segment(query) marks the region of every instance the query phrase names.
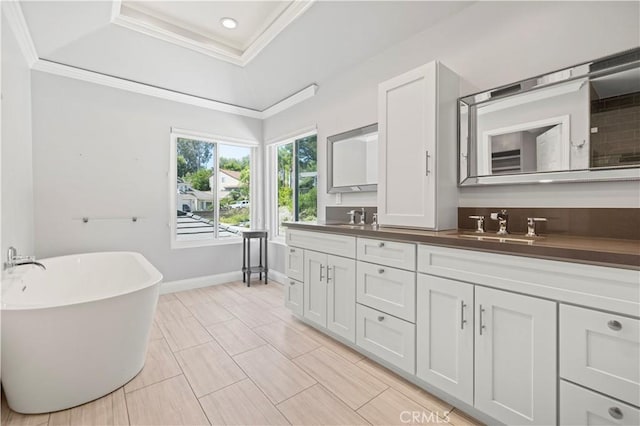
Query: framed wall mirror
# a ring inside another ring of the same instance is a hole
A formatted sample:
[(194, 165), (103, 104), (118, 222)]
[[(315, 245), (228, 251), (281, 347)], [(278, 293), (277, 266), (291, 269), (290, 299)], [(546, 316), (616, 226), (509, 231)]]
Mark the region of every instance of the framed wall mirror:
[(618, 54), (495, 89), (459, 98), (459, 182), (460, 186), (475, 185), (564, 182), (570, 181), (631, 180), (640, 179), (640, 48)]
[(328, 193), (377, 191), (378, 145), (378, 128), (377, 123), (331, 136), (327, 137), (328, 165)]

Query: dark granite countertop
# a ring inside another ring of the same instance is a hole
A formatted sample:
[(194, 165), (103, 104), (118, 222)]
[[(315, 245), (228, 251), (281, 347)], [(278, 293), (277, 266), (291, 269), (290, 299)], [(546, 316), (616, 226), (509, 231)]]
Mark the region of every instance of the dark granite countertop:
[(476, 234), (471, 230), (428, 231), (424, 230), (384, 227), (374, 229), (369, 225), (360, 226), (356, 225), (330, 224), (299, 222), (285, 222), (283, 225), (293, 229), (334, 233), (380, 239), (394, 240), (428, 244), (456, 248), (546, 259), (629, 269), (640, 270), (640, 241), (632, 240), (556, 235), (543, 236), (530, 239), (523, 235), (511, 234), (502, 241), (491, 239), (498, 236), (494, 233)]

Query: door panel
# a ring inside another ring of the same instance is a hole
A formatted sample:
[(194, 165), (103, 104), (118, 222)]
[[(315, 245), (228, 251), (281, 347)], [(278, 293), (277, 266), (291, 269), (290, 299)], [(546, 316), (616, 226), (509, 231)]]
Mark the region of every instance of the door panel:
[(327, 291), (328, 291), (327, 310), (327, 328), (337, 334), (352, 342), (355, 342), (355, 329), (356, 267), (355, 260), (329, 255), (327, 263), (329, 269), (327, 278), (328, 282)]
[(326, 327), (327, 311), (326, 263), (328, 255), (308, 250), (304, 250), (304, 267), (305, 275), (303, 296), (304, 300), (304, 307), (303, 312), (305, 318), (323, 327)]

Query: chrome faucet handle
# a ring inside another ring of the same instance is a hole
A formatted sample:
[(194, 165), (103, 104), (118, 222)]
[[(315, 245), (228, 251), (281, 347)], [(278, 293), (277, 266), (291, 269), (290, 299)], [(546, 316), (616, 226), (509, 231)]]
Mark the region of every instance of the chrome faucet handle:
[(527, 226), (528, 230), (526, 236), (531, 237), (535, 237), (539, 235), (536, 232), (536, 223), (539, 222), (547, 222), (547, 218), (539, 217), (528, 217), (527, 220)]
[(485, 219), (485, 216), (481, 215), (472, 215), (468, 218), (476, 220), (476, 228), (475, 232), (478, 233), (485, 233), (485, 227), (484, 223)]
[(508, 214), (506, 209), (503, 209), (499, 212), (495, 213), (491, 213), (490, 217), (493, 220), (497, 220), (499, 225), (499, 230), (495, 233), (498, 235), (509, 235), (508, 228)]
[(354, 210), (350, 210), (352, 211), (347, 212), (347, 216), (348, 214), (350, 218), (349, 224), (351, 225), (354, 225), (355, 223), (355, 217), (356, 211)]
[(365, 225), (366, 215), (365, 209), (363, 206), (361, 209), (360, 216), (360, 220), (359, 224), (361, 225)]

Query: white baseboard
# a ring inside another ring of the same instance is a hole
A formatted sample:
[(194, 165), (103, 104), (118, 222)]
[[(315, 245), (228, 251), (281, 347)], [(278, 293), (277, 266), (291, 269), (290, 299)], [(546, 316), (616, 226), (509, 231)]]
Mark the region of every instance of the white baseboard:
[[(160, 294), (164, 294), (217, 285), (242, 280), (242, 271), (235, 271), (233, 272), (197, 277), (181, 280), (171, 281), (162, 283), (160, 289)], [(284, 284), (287, 278), (286, 275), (274, 270), (269, 270), (269, 279), (279, 283), (280, 284)]]

